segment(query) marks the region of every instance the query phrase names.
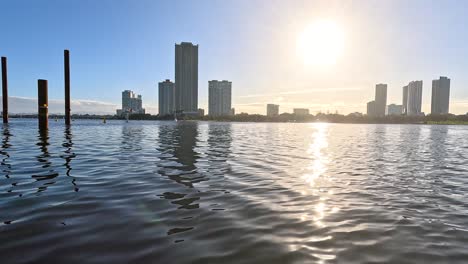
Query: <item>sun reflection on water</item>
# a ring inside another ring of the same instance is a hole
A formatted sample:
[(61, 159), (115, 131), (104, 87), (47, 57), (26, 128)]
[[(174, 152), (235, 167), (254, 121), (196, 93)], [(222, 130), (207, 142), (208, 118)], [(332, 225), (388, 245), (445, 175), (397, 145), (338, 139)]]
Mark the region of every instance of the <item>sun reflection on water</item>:
[(312, 160), (312, 164), (308, 168), (309, 172), (303, 176), (304, 180), (311, 186), (309, 187), (315, 187), (317, 181), (320, 176), (324, 175), (327, 170), (328, 163), (329, 161), (327, 156), (322, 152), (328, 147), (327, 134), (328, 128), (328, 124), (324, 123), (319, 123), (315, 124), (310, 124), (317, 130), (312, 134), (313, 142), (309, 147), (307, 154), (311, 156)]
[[(323, 183), (327, 181), (328, 177), (326, 175), (329, 162), (329, 158), (327, 154), (328, 142), (328, 124), (324, 123), (316, 123), (311, 125), (314, 130), (312, 137), (312, 141), (306, 153), (310, 156), (311, 164), (307, 168), (307, 172), (302, 177), (307, 184), (305, 188), (306, 190), (301, 192), (311, 193), (316, 196), (318, 196), (318, 201), (311, 207), (311, 211), (308, 212), (309, 218), (317, 227), (325, 227), (323, 220), (326, 215), (327, 214), (339, 212), (339, 208), (327, 206), (326, 202), (333, 193), (333, 191), (329, 190), (327, 191), (323, 189)], [(305, 219), (304, 214), (300, 219)]]
[[(327, 228), (325, 217), (331, 214), (339, 212), (339, 208), (335, 206), (330, 206), (327, 202), (334, 193), (332, 190), (326, 190), (327, 182), (330, 180), (327, 174), (329, 164), (328, 147), (328, 139), (329, 125), (325, 123), (315, 123), (310, 125), (313, 130), (311, 137), (312, 141), (307, 150), (307, 155), (310, 161), (310, 165), (306, 167), (302, 177), (305, 183), (303, 189), (299, 191), (304, 196), (309, 195), (313, 195), (311, 204), (299, 215), (299, 219), (303, 222), (309, 221), (317, 228), (322, 229)], [(318, 232), (316, 236), (309, 237), (304, 241), (290, 245), (290, 249), (294, 251), (301, 249), (305, 249), (310, 250), (312, 255), (319, 259), (316, 263), (324, 263), (327, 261), (335, 259), (336, 255), (330, 250), (325, 250), (318, 253), (315, 247), (310, 246), (310, 242), (332, 240), (334, 236), (321, 234), (323, 232)]]

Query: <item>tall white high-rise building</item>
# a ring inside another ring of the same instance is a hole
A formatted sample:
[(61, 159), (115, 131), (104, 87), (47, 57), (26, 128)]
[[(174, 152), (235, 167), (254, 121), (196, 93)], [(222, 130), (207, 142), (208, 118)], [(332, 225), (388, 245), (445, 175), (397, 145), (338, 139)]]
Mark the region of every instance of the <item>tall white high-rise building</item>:
[(441, 77), (438, 79), (432, 81), (432, 89), (431, 110), (431, 114), (435, 115), (448, 114), (449, 112), (450, 90), (450, 79), (446, 77)]
[(407, 85), (403, 87), (403, 97), (402, 95), (403, 100), (402, 105), (403, 109), (402, 110), (402, 114), (407, 114), (408, 97), (408, 85)]
[(213, 80), (209, 82), (209, 103), (208, 114), (211, 116), (225, 116), (231, 114), (231, 109), (232, 87), (232, 82), (225, 80), (221, 81)]
[(175, 47), (175, 111), (191, 115), (198, 115), (198, 46), (188, 42), (183, 42), (180, 44), (176, 44)]
[(385, 116), (386, 109), (387, 105), (387, 84), (377, 84), (375, 90), (375, 115), (378, 116)]
[(159, 93), (159, 115), (162, 116), (169, 115), (173, 114), (175, 109), (174, 106), (174, 101), (175, 103), (174, 96), (174, 83), (172, 82), (168, 79), (167, 79), (163, 82), (159, 82), (158, 86), (159, 90), (158, 95)]
[(117, 111), (117, 115), (121, 115), (125, 113), (134, 114), (145, 114), (145, 110), (142, 106), (142, 96), (140, 95), (135, 94), (132, 90), (126, 90), (122, 92), (122, 109), (118, 109)]
[(407, 111), (407, 115), (421, 115), (422, 113), (422, 90), (423, 82), (421, 81), (413, 81), (408, 84), (408, 92)]

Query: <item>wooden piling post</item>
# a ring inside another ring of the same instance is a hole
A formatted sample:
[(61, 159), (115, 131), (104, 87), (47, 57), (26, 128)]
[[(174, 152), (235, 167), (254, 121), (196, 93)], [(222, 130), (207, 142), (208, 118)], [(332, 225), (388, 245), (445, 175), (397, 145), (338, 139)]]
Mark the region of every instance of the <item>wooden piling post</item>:
[(65, 95), (65, 124), (70, 126), (71, 122), (71, 118), (70, 113), (71, 109), (70, 104), (70, 67), (69, 50), (64, 50), (64, 65)]
[(48, 84), (47, 80), (38, 79), (38, 111), (39, 131), (43, 131), (48, 129)]
[(8, 91), (7, 72), (7, 58), (5, 57), (1, 57), (2, 77), (2, 93), (3, 113), (3, 123), (8, 123)]

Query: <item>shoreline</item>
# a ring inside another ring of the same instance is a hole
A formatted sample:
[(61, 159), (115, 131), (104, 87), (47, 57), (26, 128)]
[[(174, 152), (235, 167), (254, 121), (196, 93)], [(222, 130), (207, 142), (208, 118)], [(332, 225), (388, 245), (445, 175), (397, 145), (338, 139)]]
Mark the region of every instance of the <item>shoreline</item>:
[[(249, 123), (319, 123), (342, 124), (391, 124), (396, 125), (400, 124), (415, 125), (454, 125), (461, 126), (468, 125), (468, 121), (462, 120), (404, 120), (407, 119), (396, 120), (388, 118), (372, 119), (363, 118), (358, 120), (349, 120), (347, 117), (340, 120), (329, 120), (325, 119), (321, 120), (316, 119), (314, 120), (310, 119), (306, 120), (285, 120), (269, 119), (257, 120), (239, 119), (235, 118), (231, 119), (228, 118), (224, 119), (223, 118), (215, 119), (206, 117), (208, 118), (200, 118), (180, 119), (176, 122), (192, 121), (215, 122)], [(74, 116), (72, 120), (97, 120), (101, 121), (104, 120), (108, 121), (115, 120), (125, 121), (125, 119), (114, 116), (104, 116), (95, 115), (91, 116)], [(175, 122), (172, 119), (142, 118), (135, 118), (128, 121), (160, 121)], [(37, 119), (37, 117), (23, 115), (21, 116), (10, 116), (11, 119)], [(55, 120), (59, 121), (64, 120), (63, 117), (53, 115), (49, 116), (49, 120)]]

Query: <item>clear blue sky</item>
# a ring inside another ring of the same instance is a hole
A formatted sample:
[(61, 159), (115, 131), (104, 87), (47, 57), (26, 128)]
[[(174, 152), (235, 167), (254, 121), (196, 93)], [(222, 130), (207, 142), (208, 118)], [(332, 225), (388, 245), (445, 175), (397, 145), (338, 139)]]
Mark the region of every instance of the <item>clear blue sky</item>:
[[(430, 81), (442, 74), (452, 78), (452, 112), (468, 112), (468, 68), (468, 1), (309, 1), (241, 0), (221, 1), (85, 0), (13, 0), (0, 2), (0, 55), (9, 57), (10, 96), (36, 98), (38, 78), (49, 79), (49, 98), (63, 99), (63, 48), (71, 51), (72, 73), (72, 99), (91, 100), (120, 104), (121, 90), (130, 89), (143, 95), (144, 103), (148, 108), (157, 108), (157, 81), (174, 78), (174, 44), (185, 40), (199, 44), (199, 100), (202, 107), (207, 105), (207, 81), (213, 79), (227, 79), (233, 81), (233, 105), (239, 110), (263, 113), (265, 102), (278, 102), (286, 112), (295, 105), (319, 111), (336, 110), (341, 112), (364, 111), (366, 101), (372, 99), (375, 82), (389, 83), (389, 102), (401, 102), (401, 87), (412, 80), (424, 80), (424, 104), (430, 103)], [(304, 67), (294, 59), (296, 35), (308, 24), (319, 17), (338, 21), (348, 37), (343, 57), (333, 70), (323, 71)]]

